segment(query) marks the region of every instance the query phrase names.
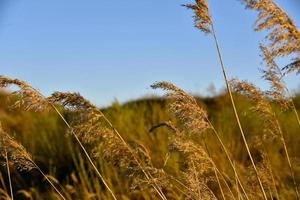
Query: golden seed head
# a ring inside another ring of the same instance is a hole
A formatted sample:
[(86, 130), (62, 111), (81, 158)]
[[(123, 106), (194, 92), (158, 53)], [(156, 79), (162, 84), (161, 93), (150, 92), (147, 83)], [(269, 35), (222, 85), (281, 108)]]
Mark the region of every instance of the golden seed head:
[[(9, 135), (0, 127), (0, 157), (5, 158), (7, 153), (9, 163), (10, 163), (15, 166), (18, 170), (23, 171), (30, 171), (35, 168), (36, 168), (32, 159), (32, 157), (21, 144), (18, 143), (14, 138)], [(5, 164), (7, 163), (2, 163)]]
[(262, 69), (261, 72), (263, 74), (263, 78), (270, 83), (271, 86), (270, 89), (266, 92), (267, 96), (281, 105), (283, 109), (287, 110), (290, 106), (290, 103), (287, 97), (287, 89), (284, 82), (283, 83), (282, 76), (283, 76), (281, 70), (274, 60), (273, 55), (272, 57), (271, 53), (268, 48), (267, 48), (261, 44), (260, 47), (262, 54), (263, 60), (265, 64), (265, 69)]
[(196, 0), (194, 4), (188, 4), (182, 5), (189, 9), (192, 9), (194, 12), (194, 21), (195, 27), (199, 29), (205, 33), (211, 33), (211, 28), (212, 20), (210, 16), (209, 11), (208, 4), (206, 0)]
[(18, 96), (18, 99), (14, 105), (14, 107), (21, 108), (26, 109), (24, 110), (42, 111), (48, 108), (48, 104), (44, 97), (36, 90), (32, 88), (29, 84), (23, 81), (17, 79), (13, 79), (8, 77), (0, 76), (0, 88), (3, 88), (11, 86), (16, 86), (20, 89), (16, 91), (11, 94)]
[(210, 128), (210, 125), (207, 120), (208, 118), (206, 110), (199, 106), (196, 101), (194, 97), (188, 94), (173, 84), (168, 82), (159, 82), (150, 86), (154, 89), (160, 88), (161, 89), (169, 91), (166, 96), (168, 98), (173, 102), (170, 105), (170, 111), (175, 114), (175, 115), (182, 123), (184, 127), (188, 132), (193, 133), (200, 133), (204, 131), (209, 128)]
[(255, 31), (262, 31), (266, 30), (269, 31), (266, 38), (269, 42), (267, 46), (270, 52), (270, 56), (274, 57), (282, 57), (290, 55), (294, 55), (293, 62), (284, 68), (287, 74), (296, 70), (299, 72), (300, 66), (300, 32), (294, 22), (282, 8), (272, 0), (241, 0), (246, 3), (246, 8), (250, 9), (257, 10), (259, 14), (256, 23)]
[(276, 123), (277, 119), (272, 108), (268, 98), (265, 95), (261, 90), (254, 85), (245, 81), (240, 81), (236, 79), (232, 79), (230, 83), (232, 90), (243, 95), (244, 95), (250, 99), (255, 105), (251, 107), (251, 111), (257, 113), (261, 119), (263, 123), (263, 133), (261, 137), (263, 139), (272, 139), (280, 135), (280, 131)]

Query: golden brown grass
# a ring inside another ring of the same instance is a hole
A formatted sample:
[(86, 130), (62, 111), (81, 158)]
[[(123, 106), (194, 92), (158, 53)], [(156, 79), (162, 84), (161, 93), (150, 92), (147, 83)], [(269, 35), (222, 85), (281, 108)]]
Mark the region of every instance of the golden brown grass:
[(270, 54), (273, 58), (280, 57), (284, 57), (290, 55), (294, 55), (293, 61), (283, 69), (286, 70), (286, 74), (290, 73), (294, 71), (299, 71), (300, 63), (299, 52), (300, 54), (300, 33), (297, 27), (294, 22), (282, 8), (273, 0), (241, 0), (246, 4), (246, 8), (251, 9), (257, 10), (259, 12), (258, 17), (256, 24), (255, 31), (261, 31), (265, 30), (270, 31), (265, 38), (269, 41), (267, 45), (270, 52)]
[[(9, 179), (10, 179), (10, 175), (9, 166), (11, 164), (21, 171), (30, 171), (34, 169), (37, 169), (54, 189), (59, 195), (62, 199), (65, 199), (64, 195), (60, 192), (49, 178), (43, 172), (33, 160), (32, 156), (26, 151), (26, 149), (13, 138), (8, 134), (0, 127), (0, 156), (6, 158), (6, 167), (7, 165)], [(10, 181), (11, 199), (13, 199), (11, 180)]]
[[(247, 155), (246, 161), (241, 160), (233, 151), (225, 136), (227, 129), (216, 125), (214, 118), (204, 106), (200, 105), (194, 97), (172, 83), (166, 82), (159, 82), (152, 85), (152, 89), (161, 89), (166, 91), (166, 97), (170, 112), (174, 117), (173, 121), (163, 122), (151, 128), (149, 132), (154, 135), (158, 128), (168, 127), (169, 131), (163, 152), (153, 152), (154, 147), (139, 140), (133, 139), (122, 133), (122, 129), (117, 129), (109, 116), (78, 93), (70, 93), (56, 92), (47, 97), (24, 81), (7, 77), (0, 76), (0, 88), (18, 86), (17, 90), (10, 95), (13, 100), (13, 108), (25, 111), (42, 113), (55, 112), (65, 126), (66, 136), (60, 135), (59, 140), (66, 140), (68, 136), (72, 135), (71, 146), (75, 140), (79, 150), (73, 149), (72, 156), (76, 170), (71, 173), (69, 183), (62, 186), (56, 177), (45, 174), (35, 162), (32, 155), (12, 136), (0, 128), (0, 163), (6, 167), (8, 187), (0, 172), (0, 199), (14, 199), (14, 194), (21, 194), (28, 199), (40, 199), (44, 197), (34, 188), (22, 189), (15, 193), (13, 184), (14, 174), (9, 170), (13, 167), (21, 172), (38, 170), (52, 187), (56, 193), (52, 198), (71, 199), (128, 199), (124, 191), (115, 187), (120, 179), (124, 181), (128, 193), (137, 193), (134, 199), (185, 199), (198, 200), (233, 199), (238, 200), (299, 198), (296, 170), (298, 166), (293, 161), (288, 144), (284, 127), (280, 120), (280, 114), (293, 110), (300, 128), (300, 122), (296, 106), (288, 89), (283, 80), (284, 76), (295, 70), (299, 72), (300, 33), (295, 24), (281, 7), (272, 0), (242, 0), (248, 9), (253, 9), (259, 12), (255, 30), (260, 31), (267, 30), (266, 42), (260, 46), (265, 67), (261, 72), (264, 79), (270, 83), (270, 90), (262, 91), (251, 83), (234, 79), (229, 81), (207, 0), (196, 0), (194, 4), (187, 4), (183, 6), (194, 11), (194, 23), (196, 28), (211, 36), (215, 44), (232, 110), (229, 115), (236, 120), (236, 129), (240, 134), (240, 141), (243, 145), (241, 152)], [(253, 102), (249, 113), (258, 119), (261, 130), (260, 134), (250, 134), (252, 129), (246, 131), (247, 124), (242, 121), (244, 113), (239, 112), (237, 99)], [(292, 62), (283, 68), (277, 65), (276, 59), (286, 56), (293, 56)], [(277, 160), (283, 160), (283, 167), (287, 166), (289, 173), (285, 178), (274, 164)], [(106, 171), (114, 171), (113, 178), (103, 175)], [(292, 188), (295, 194), (284, 194)], [(278, 144), (283, 151), (274, 150)], [(85, 157), (80, 157), (81, 152)], [(276, 109), (279, 105), (280, 111)]]
[(200, 30), (204, 31), (206, 33), (210, 33), (213, 37), (216, 47), (224, 79), (227, 89), (229, 95), (231, 100), (232, 106), (238, 126), (243, 139), (244, 144), (251, 161), (253, 167), (256, 173), (258, 182), (259, 182), (260, 188), (265, 200), (267, 200), (267, 197), (263, 188), (262, 183), (260, 178), (252, 155), (244, 132), (236, 106), (236, 103), (233, 97), (230, 84), (229, 83), (228, 77), (223, 59), (223, 58), (220, 47), (217, 37), (216, 32), (213, 21), (209, 12), (208, 5), (208, 3), (204, 0), (196, 0), (194, 5), (193, 3), (192, 6), (188, 3), (187, 7), (193, 9), (195, 14), (194, 18), (196, 19), (195, 22), (195, 26), (198, 28), (199, 21), (204, 23), (206, 27), (206, 29), (201, 26), (200, 25)]

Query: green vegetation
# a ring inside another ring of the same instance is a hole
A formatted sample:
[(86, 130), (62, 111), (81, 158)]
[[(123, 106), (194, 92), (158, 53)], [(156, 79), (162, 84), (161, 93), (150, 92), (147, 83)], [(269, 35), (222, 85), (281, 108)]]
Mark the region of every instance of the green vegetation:
[[(184, 5), (194, 12), (195, 27), (210, 36), (215, 44), (227, 91), (212, 98), (196, 98), (169, 82), (159, 82), (152, 85), (152, 89), (161, 89), (167, 94), (162, 98), (156, 97), (129, 102), (122, 105), (117, 102), (105, 109), (100, 109), (79, 94), (56, 92), (47, 97), (24, 81), (0, 75), (0, 88), (15, 88), (13, 93), (3, 92), (0, 97), (0, 165), (0, 199), (6, 199), (152, 199), (202, 199), (206, 200), (225, 199), (247, 200), (254, 199), (300, 199), (299, 191), (300, 167), (299, 155), (300, 129), (300, 95), (292, 96), (282, 78), (294, 71), (300, 71), (300, 32), (284, 10), (272, 0), (243, 0), (247, 8), (255, 10), (259, 13), (254, 31), (267, 31), (266, 40), (260, 45), (264, 66), (261, 72), (264, 79), (270, 84), (270, 88), (264, 91), (249, 82), (236, 79), (229, 80), (207, 1), (203, 0), (196, 0), (194, 4)], [(281, 68), (276, 61), (283, 57), (291, 63)]]
[[(76, 199), (102, 198), (109, 199), (109, 195), (105, 190), (92, 169), (87, 163), (83, 154), (70, 135), (66, 135), (67, 128), (58, 116), (53, 111), (40, 113), (32, 112), (26, 112), (20, 109), (11, 109), (14, 98), (7, 99), (7, 95), (3, 93), (0, 100), (1, 104), (0, 115), (3, 128), (17, 139), (32, 154), (35, 161), (46, 173), (51, 175), (54, 181), (69, 198)], [(168, 150), (168, 136), (173, 133), (166, 128), (158, 129), (150, 133), (150, 128), (160, 123), (171, 120), (174, 124), (178, 123), (173, 115), (167, 112), (167, 99), (156, 98), (143, 99), (126, 103), (122, 105), (117, 102), (102, 111), (108, 117), (118, 130), (122, 130), (121, 134), (128, 141), (138, 141), (144, 145), (150, 153), (154, 166), (165, 170), (176, 177), (180, 176), (181, 160), (178, 154), (171, 155), (166, 164), (164, 164)], [(229, 150), (245, 180), (253, 175), (249, 170), (250, 162), (243, 145), (228, 96), (222, 94), (212, 98), (198, 98), (198, 104), (207, 108), (210, 119), (218, 131), (225, 144)], [(20, 173), (12, 164), (11, 170), (16, 197), (23, 199), (29, 198), (38, 199), (51, 199), (56, 198), (55, 192), (49, 187), (42, 176), (35, 170)], [(140, 191), (130, 187), (131, 182), (124, 171), (117, 166), (113, 166), (101, 158), (96, 161), (106, 180), (112, 185), (117, 196), (123, 199), (153, 199), (157, 198), (152, 190), (147, 190), (147, 185)], [(279, 142), (274, 141), (269, 147), (274, 172), (281, 196), (287, 198), (293, 193), (291, 181), (282, 148)], [(262, 135), (263, 122), (256, 115), (249, 111), (251, 104), (244, 96), (237, 96), (239, 114), (242, 113), (241, 120), (244, 125), (247, 138), (251, 144), (251, 151), (256, 153), (254, 157), (259, 161), (261, 156), (255, 148), (255, 135)], [(296, 175), (300, 174), (299, 151), (300, 136), (298, 127), (292, 112), (280, 112), (280, 117), (292, 157)], [(204, 133), (194, 138), (200, 145), (204, 136), (207, 145), (219, 169), (228, 174), (232, 174), (224, 153), (210, 131)], [(6, 169), (3, 165), (1, 169), (2, 181), (2, 189), (8, 191), (8, 185)], [(182, 197), (174, 188), (174, 193), (169, 194), (171, 199), (178, 199)], [(296, 106), (300, 105), (300, 97), (295, 97)], [(214, 191), (216, 186), (211, 186)], [(69, 115), (65, 114), (67, 120)], [(296, 180), (300, 179), (298, 175)]]

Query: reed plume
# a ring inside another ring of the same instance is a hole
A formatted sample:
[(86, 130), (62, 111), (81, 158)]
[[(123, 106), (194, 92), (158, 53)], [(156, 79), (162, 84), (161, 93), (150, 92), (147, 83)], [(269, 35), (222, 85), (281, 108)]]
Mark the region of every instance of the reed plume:
[(287, 159), (288, 164), (293, 182), (295, 193), (298, 200), (299, 198), (298, 185), (296, 181), (294, 172), (290, 157), (288, 151), (286, 142), (280, 125), (275, 113), (272, 108), (268, 100), (260, 90), (252, 84), (245, 81), (231, 80), (231, 84), (234, 90), (249, 97), (255, 104), (255, 106), (251, 109), (254, 111), (259, 114), (260, 117), (263, 121), (264, 131), (264, 135), (261, 139), (272, 138), (278, 138), (282, 144), (284, 148), (284, 152)]
[(166, 96), (172, 100), (175, 100), (170, 105), (170, 111), (174, 113), (177, 118), (181, 121), (185, 129), (186, 130), (191, 133), (200, 133), (206, 130), (211, 127), (207, 121), (208, 118), (207, 113), (203, 108), (199, 107), (194, 97), (193, 97), (182, 90), (171, 83), (165, 82), (159, 82), (150, 86), (154, 89), (158, 89), (158, 88), (169, 91), (169, 92)]
[[(251, 111), (257, 113), (262, 121), (263, 126), (262, 130), (262, 134), (258, 136), (254, 136), (254, 141), (255, 147), (258, 151), (261, 157), (257, 165), (257, 170), (261, 178), (263, 187), (271, 191), (271, 194), (275, 193), (274, 197), (275, 195), (278, 199), (278, 191), (277, 191), (272, 168), (267, 151), (265, 148), (266, 145), (271, 142), (275, 139), (281, 136), (281, 130), (278, 126), (276, 117), (269, 102), (264, 93), (257, 88), (252, 84), (245, 81), (240, 81), (236, 79), (231, 80), (231, 85), (234, 91), (246, 96), (251, 99), (252, 102), (255, 102), (255, 106), (250, 108)], [(255, 183), (255, 172), (250, 167), (249, 172), (250, 172), (247, 179), (249, 184), (252, 188), (249, 194), (253, 197), (258, 197), (256, 192), (258, 188), (259, 189)]]
[[(220, 45), (219, 44), (214, 26), (213, 20), (212, 19), (208, 8), (208, 4), (206, 0), (195, 0), (195, 4), (187, 4), (186, 7), (194, 10), (194, 18), (199, 20), (195, 20), (195, 25), (197, 28), (197, 21), (201, 20), (208, 23), (204, 23), (209, 27), (208, 31), (200, 27), (200, 30), (205, 32), (206, 33), (210, 33), (213, 37), (213, 38), (217, 51), (221, 68), (226, 86), (231, 102), (236, 120), (246, 149), (251, 161), (251, 163), (255, 171), (256, 171), (257, 179), (260, 185), (262, 194), (263, 194), (265, 200), (267, 200), (267, 197), (264, 190), (255, 164), (246, 138), (244, 132), (243, 128), (241, 124), (239, 115), (236, 108), (236, 104), (234, 99), (232, 93), (227, 74), (226, 69), (221, 51)], [(203, 12), (198, 12), (201, 11)]]
[[(260, 149), (259, 154), (260, 152), (261, 159), (257, 164), (257, 169), (261, 178), (263, 186), (268, 193), (267, 193), (270, 199), (274, 199), (275, 198), (279, 200), (279, 197), (278, 192), (276, 187), (276, 183), (273, 178), (274, 177), (272, 169), (270, 164), (268, 161), (266, 152), (265, 152)], [(247, 184), (250, 189), (249, 189), (248, 193), (251, 199), (263, 199), (263, 196), (259, 195), (259, 185), (257, 185), (255, 171), (250, 166), (247, 171)], [(263, 147), (258, 147), (261, 148)]]
[(300, 67), (300, 32), (294, 22), (284, 10), (273, 0), (241, 0), (246, 4), (246, 8), (258, 11), (258, 17), (255, 24), (255, 31), (262, 31), (267, 30), (268, 34), (265, 36), (268, 41), (267, 46), (271, 56), (275, 58), (284, 56), (293, 55), (293, 61), (288, 65), (284, 68), (286, 74), (296, 71), (299, 73)]
[[(27, 152), (25, 148), (20, 144), (12, 137), (8, 134), (0, 127), (0, 157), (7, 157), (7, 160), (9, 164), (13, 165), (20, 171), (30, 171), (34, 169), (37, 169), (44, 177), (53, 188), (60, 197), (64, 200), (65, 200), (65, 198), (52, 182), (43, 172), (33, 160), (31, 154)], [(3, 163), (6, 164), (8, 163)]]
[(18, 99), (14, 105), (14, 107), (19, 108), (21, 107), (25, 110), (42, 111), (46, 109), (48, 104), (47, 103), (45, 99), (38, 91), (34, 89), (27, 83), (23, 81), (17, 79), (13, 79), (8, 77), (2, 76), (0, 76), (0, 88), (5, 88), (11, 86), (16, 86), (20, 88), (20, 89), (12, 93), (12, 95), (17, 95)]
[[(147, 151), (139, 151), (143, 148), (135, 148), (129, 145), (112, 125), (108, 119), (104, 115), (101, 110), (77, 93), (69, 93), (55, 92), (48, 99), (48, 101), (54, 104), (59, 104), (68, 110), (76, 112), (79, 117), (75, 120), (75, 124), (71, 124), (72, 130), (77, 137), (82, 140), (82, 142), (92, 147), (93, 155), (96, 157), (104, 156), (109, 162), (120, 167), (126, 167), (131, 177), (139, 177), (138, 180), (146, 180), (155, 190), (162, 199), (166, 199), (158, 183), (155, 179), (153, 171), (156, 171), (153, 166), (149, 165), (151, 160), (147, 154), (144, 153)], [(97, 141), (99, 142), (104, 141), (105, 147), (103, 156), (100, 154)], [(142, 163), (142, 159), (139, 157), (140, 155), (147, 160), (146, 163)], [(149, 164), (145, 166), (144, 164)]]
[[(218, 185), (222, 194), (223, 199), (225, 199), (225, 195), (228, 196), (228, 194), (224, 192), (217, 174), (221, 174), (219, 170), (216, 167), (213, 161), (210, 156), (205, 149), (200, 145), (194, 142), (188, 137), (187, 132), (183, 132), (178, 129), (170, 122), (165, 122), (154, 126), (149, 130), (152, 132), (157, 129), (162, 127), (166, 127), (173, 132), (169, 138), (169, 156), (173, 153), (180, 153), (184, 159), (181, 163), (182, 164), (181, 171), (184, 180), (175, 180), (183, 188), (184, 192), (181, 192), (185, 195), (185, 199), (218, 199), (214, 193), (208, 184), (212, 184), (213, 183)], [(228, 186), (228, 189), (231, 193), (231, 190)], [(233, 199), (235, 199), (233, 193), (232, 195)]]
[[(20, 88), (20, 89), (12, 93), (19, 97), (19, 100), (15, 103), (15, 107), (21, 107), (21, 106), (26, 110), (42, 111), (49, 108), (51, 106), (60, 117), (69, 129), (72, 130), (72, 128), (66, 120), (52, 102), (36, 89), (24, 81), (19, 80), (17, 79), (13, 79), (8, 77), (0, 76), (0, 88), (2, 88), (10, 86), (16, 86)], [(116, 200), (116, 198), (112, 190), (108, 185), (101, 174), (92, 161), (84, 146), (82, 144), (76, 135), (71, 131), (81, 148), (84, 152), (90, 163), (105, 186), (111, 194), (114, 199)]]
[(210, 33), (212, 32), (211, 28), (212, 22), (209, 12), (208, 4), (206, 0), (196, 0), (196, 3), (194, 4), (188, 4), (182, 5), (188, 8), (193, 10), (195, 14), (193, 18), (194, 18), (194, 23), (195, 27), (199, 29), (205, 33)]
[(259, 116), (262, 121), (263, 119), (263, 137), (261, 138), (269, 139), (273, 139), (276, 137), (280, 136), (280, 131), (281, 131), (277, 125), (277, 119), (269, 102), (265, 95), (262, 91), (252, 84), (248, 82), (244, 81), (240, 81), (237, 79), (233, 79), (229, 82), (231, 82), (232, 89), (236, 92), (248, 97), (251, 101), (255, 103), (255, 104), (252, 108), (251, 106), (251, 111), (256, 112)]
[[(23, 146), (17, 142), (14, 138), (9, 135), (0, 127), (0, 155), (2, 158), (6, 158), (6, 154), (7, 156), (10, 164), (14, 165), (19, 171), (30, 171), (36, 168), (33, 161), (31, 154), (29, 154)], [(5, 161), (4, 163), (1, 163), (6, 165)]]
[[(184, 91), (173, 84), (168, 82), (159, 82), (150, 86), (154, 89), (160, 88), (169, 92), (165, 96), (171, 100), (169, 107), (170, 111), (175, 114), (175, 115), (180, 121), (184, 128), (182, 131), (183, 133), (202, 134), (204, 131), (209, 129), (212, 130), (218, 141), (221, 145), (223, 150), (224, 151), (232, 169), (237, 175), (238, 173), (234, 166), (228, 151), (218, 133), (210, 121), (207, 114), (206, 110), (199, 106), (198, 105), (194, 97), (190, 95)], [(248, 199), (247, 194), (238, 175), (238, 181), (239, 185), (242, 189), (246, 199)]]
[(269, 82), (271, 86), (269, 90), (266, 92), (269, 98), (278, 103), (281, 105), (281, 108), (286, 111), (287, 110), (292, 109), (295, 116), (297, 120), (298, 125), (300, 126), (300, 118), (297, 110), (292, 96), (289, 90), (284, 82), (282, 78), (284, 76), (280, 68), (275, 61), (269, 50), (264, 46), (261, 44), (260, 46), (262, 53), (263, 60), (265, 64), (265, 69), (261, 70), (264, 79)]
[(181, 152), (184, 158), (183, 164), (184, 166), (183, 174), (185, 178), (186, 183), (185, 183), (189, 190), (187, 191), (188, 195), (187, 199), (208, 199), (206, 200), (218, 199), (208, 185), (210, 182), (218, 183), (217, 182), (214, 172), (214, 167), (212, 163), (213, 162), (207, 154), (203, 147), (194, 143), (193, 141), (187, 140), (182, 137), (177, 137), (172, 140), (169, 148), (171, 152), (176, 151)]
[(277, 102), (281, 105), (283, 109), (289, 109), (290, 107), (290, 102), (287, 96), (288, 96), (288, 90), (283, 80), (282, 79), (283, 75), (280, 68), (275, 61), (268, 48), (261, 44), (260, 47), (262, 53), (262, 57), (265, 64), (265, 69), (261, 69), (261, 73), (263, 74), (262, 78), (263, 78), (270, 83), (270, 88), (266, 93), (269, 97)]

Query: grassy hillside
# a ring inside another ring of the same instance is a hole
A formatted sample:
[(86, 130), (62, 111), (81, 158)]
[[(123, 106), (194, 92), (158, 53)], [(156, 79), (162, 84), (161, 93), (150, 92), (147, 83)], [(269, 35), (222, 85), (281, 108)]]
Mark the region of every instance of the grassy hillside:
[[(0, 98), (0, 120), (5, 131), (16, 138), (32, 155), (34, 160), (40, 167), (69, 199), (110, 199), (111, 197), (88, 163), (85, 157), (71, 135), (67, 133), (68, 129), (56, 113), (51, 110), (40, 112), (28, 112), (10, 107), (15, 103), (16, 97), (9, 97), (3, 92)], [(159, 128), (149, 132), (152, 127), (163, 122), (171, 121), (180, 128), (180, 123), (168, 110), (168, 100), (156, 97), (131, 101), (121, 105), (117, 101), (109, 107), (102, 110), (105, 115), (128, 143), (132, 145), (140, 144), (151, 157), (151, 161), (156, 169), (162, 169), (178, 179), (183, 181), (181, 172), (185, 167), (183, 163), (185, 158), (179, 153), (168, 154), (171, 130), (165, 127)], [(243, 145), (228, 96), (223, 94), (212, 98), (197, 98), (198, 105), (208, 110), (208, 116), (219, 133), (233, 158), (235, 164), (242, 175), (246, 190), (250, 193), (257, 185), (253, 179), (249, 158)], [(154, 199), (158, 198), (147, 182), (142, 181), (136, 182), (138, 178), (127, 174), (127, 169), (117, 162), (108, 162), (104, 155), (95, 160), (104, 177), (112, 187), (119, 199)], [(17, 199), (54, 199), (58, 198), (55, 193), (37, 170), (19, 172), (14, 166), (10, 165), (14, 191)], [(286, 198), (292, 194), (292, 182), (283, 152), (282, 146), (275, 139), (267, 148), (272, 161), (272, 167), (280, 195)], [(238, 110), (241, 115), (241, 121), (244, 127), (247, 139), (250, 143), (250, 147), (257, 162), (261, 160), (261, 155), (256, 148), (256, 136), (262, 135), (262, 127), (264, 122), (260, 120), (258, 116), (249, 111), (251, 104), (244, 96), (235, 96), (238, 103)], [(299, 181), (300, 168), (299, 155), (300, 130), (291, 111), (283, 112), (278, 108), (279, 118), (286, 137), (297, 180)], [(220, 145), (209, 129), (203, 133), (192, 136), (195, 142), (206, 148), (220, 171), (228, 176), (228, 181), (229, 186), (234, 183), (232, 172)], [(183, 187), (174, 183), (165, 192), (169, 199), (182, 199), (184, 193), (180, 193)], [(3, 191), (9, 191), (6, 167), (1, 167), (0, 185)], [(76, 117), (76, 113), (69, 113), (61, 109), (66, 119), (71, 121)], [(209, 186), (211, 190), (219, 193), (217, 184), (213, 182)], [(99, 145), (99, 152), (106, 151), (100, 140)], [(296, 96), (295, 101), (296, 106), (300, 106), (300, 98)], [(92, 153), (92, 149), (87, 146), (88, 151)]]

